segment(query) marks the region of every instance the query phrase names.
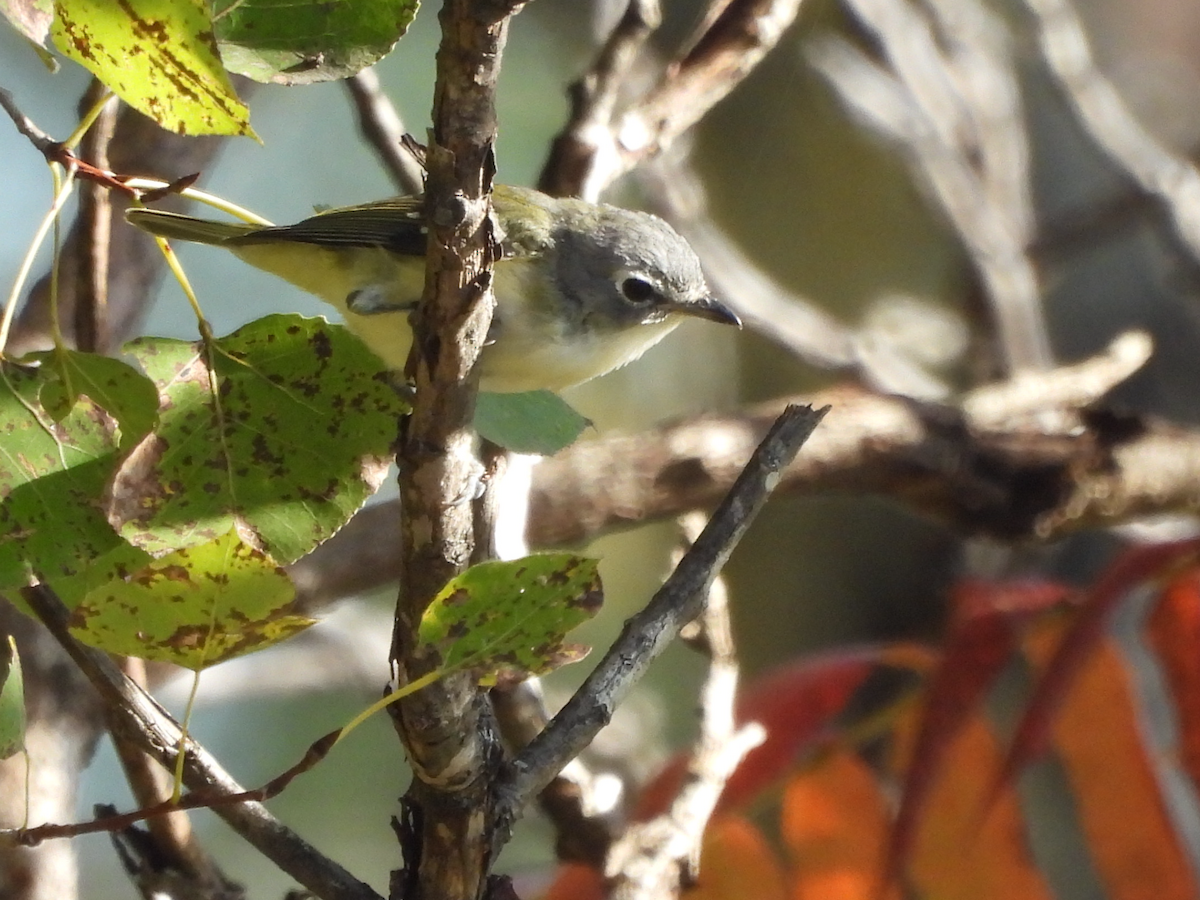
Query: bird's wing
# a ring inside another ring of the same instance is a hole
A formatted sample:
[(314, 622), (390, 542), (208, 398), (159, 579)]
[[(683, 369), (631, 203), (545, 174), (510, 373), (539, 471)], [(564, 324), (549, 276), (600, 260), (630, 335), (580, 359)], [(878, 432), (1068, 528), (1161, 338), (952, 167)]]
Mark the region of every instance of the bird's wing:
[(425, 253), (427, 240), (423, 217), (423, 199), (418, 197), (401, 197), (357, 206), (329, 210), (293, 225), (265, 228), (231, 239), (228, 243), (236, 245), (290, 241), (330, 247), (380, 247), (397, 254), (419, 256)]

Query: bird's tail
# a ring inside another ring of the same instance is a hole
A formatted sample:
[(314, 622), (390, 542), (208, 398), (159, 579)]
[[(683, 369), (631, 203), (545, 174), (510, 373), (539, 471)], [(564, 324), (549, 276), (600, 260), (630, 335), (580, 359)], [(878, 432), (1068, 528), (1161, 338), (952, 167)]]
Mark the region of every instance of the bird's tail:
[(259, 231), (263, 226), (244, 223), (211, 221), (160, 210), (141, 208), (133, 208), (126, 211), (125, 218), (135, 226), (158, 237), (218, 245), (232, 239)]

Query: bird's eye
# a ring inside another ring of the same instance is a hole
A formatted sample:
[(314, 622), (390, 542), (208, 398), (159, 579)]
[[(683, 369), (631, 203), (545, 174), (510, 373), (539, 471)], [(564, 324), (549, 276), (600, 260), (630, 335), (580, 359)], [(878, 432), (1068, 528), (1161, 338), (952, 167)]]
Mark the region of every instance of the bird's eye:
[(620, 290), (624, 297), (631, 303), (639, 306), (646, 305), (655, 301), (659, 294), (658, 290), (651, 282), (636, 276), (630, 276), (620, 281)]

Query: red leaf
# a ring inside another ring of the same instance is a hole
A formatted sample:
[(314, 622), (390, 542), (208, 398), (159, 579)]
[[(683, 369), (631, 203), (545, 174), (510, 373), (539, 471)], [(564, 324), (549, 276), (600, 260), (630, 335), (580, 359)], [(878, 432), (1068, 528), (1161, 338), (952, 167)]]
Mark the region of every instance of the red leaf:
[(1195, 787), (1200, 788), (1200, 651), (1200, 568), (1193, 567), (1184, 572), (1166, 587), (1148, 622), (1148, 637), (1155, 650), (1176, 707), (1176, 718), (1180, 731), (1180, 761)]
[(890, 884), (906, 863), (915, 837), (917, 823), (948, 750), (1013, 654), (1022, 627), (1031, 616), (1064, 601), (1071, 590), (1063, 584), (1041, 581), (993, 583), (967, 579), (955, 586), (952, 596), (952, 615), (941, 660), (930, 680), (910, 760), (906, 770), (899, 808), (889, 839), (884, 870), (885, 883)]
[(1022, 767), (1042, 755), (1047, 746), (1054, 717), (1088, 655), (1100, 642), (1109, 613), (1132, 588), (1149, 579), (1167, 575), (1182, 563), (1193, 561), (1200, 548), (1200, 538), (1133, 547), (1123, 551), (1084, 595), (1079, 614), (1055, 650), (1036, 685), (1018, 725), (995, 783), (993, 794), (1013, 780)]
[[(820, 654), (788, 664), (757, 679), (743, 694), (736, 713), (739, 723), (760, 722), (768, 733), (765, 742), (749, 753), (730, 779), (717, 807), (718, 811), (742, 807), (790, 772), (801, 753), (827, 734), (831, 724), (869, 674), (882, 665), (910, 668), (928, 666), (929, 652), (913, 645), (863, 647)], [(634, 817), (643, 821), (665, 810), (677, 794), (687, 767), (687, 756), (678, 754), (640, 794)]]

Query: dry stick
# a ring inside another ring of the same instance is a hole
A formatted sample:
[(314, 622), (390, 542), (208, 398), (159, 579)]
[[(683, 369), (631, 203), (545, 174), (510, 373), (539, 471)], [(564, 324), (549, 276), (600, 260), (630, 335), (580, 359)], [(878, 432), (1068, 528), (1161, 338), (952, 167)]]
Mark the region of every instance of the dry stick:
[[(108, 347), (107, 298), (112, 221), (109, 189), (98, 184), (85, 182), (81, 191), (78, 220), (81, 264), (74, 319), (75, 344), (78, 350), (97, 352)], [(115, 131), (117, 98), (111, 97), (79, 145), (81, 157), (101, 169), (108, 169), (108, 149)], [(86, 115), (108, 90), (99, 79), (93, 79), (79, 104), (80, 117)]]
[[(497, 0), (446, 0), (438, 16), (442, 26), (427, 167), (426, 199), (429, 228), (425, 293), (416, 315), (409, 367), (416, 389), (412, 412), (403, 422), (398, 457), (402, 511), (401, 566), (403, 590), (397, 604), (391, 656), (400, 684), (412, 682), (437, 666), (436, 655), (415, 640), (421, 614), (438, 591), (473, 560), (475, 535), (472, 499), (477, 495), (481, 466), (474, 455), (472, 423), (478, 380), (475, 364), (486, 336), (492, 314), (491, 270), (500, 250), (490, 207), (496, 128), (494, 96), (509, 19), (524, 4)], [(491, 857), (488, 835), (491, 831), (490, 786), (501, 753), (486, 698), (467, 672), (447, 677), (388, 708), (407, 751), (414, 777), (405, 798), (407, 830), (400, 836), (407, 864), (399, 890), (415, 889), (419, 896), (456, 900), (474, 900), (484, 894)]]
[[(616, 900), (651, 900), (677, 896), (681, 888), (692, 885), (699, 874), (700, 851), (704, 832), (726, 783), (747, 753), (762, 742), (766, 733), (758, 722), (739, 729), (736, 725), (735, 706), (739, 672), (724, 582), (718, 578), (709, 589), (702, 616), (685, 629), (684, 639), (700, 646), (710, 658), (709, 672), (701, 696), (701, 729), (684, 781), (669, 810), (647, 822), (633, 824), (611, 849), (605, 872), (614, 879), (610, 896)], [(703, 516), (691, 514), (682, 523), (689, 539), (694, 541), (703, 525)], [(689, 638), (688, 631), (696, 630), (695, 638)]]
[[(883, 48), (888, 69), (843, 39), (832, 37), (811, 41), (806, 55), (851, 110), (901, 148), (908, 163), (929, 188), (965, 245), (984, 285), (1006, 373), (1050, 368), (1053, 360), (1041, 310), (1040, 287), (1025, 250), (1033, 237), (1026, 148), (1011, 54), (981, 27), (965, 29), (952, 58), (931, 22), (918, 14), (907, 0), (851, 0), (854, 12)], [(962, 0), (977, 20), (986, 13), (972, 0)], [(997, 19), (991, 30), (1003, 27)], [(975, 89), (983, 81), (988, 90)]]
[(1200, 260), (1200, 173), (1191, 162), (1171, 152), (1151, 135), (1134, 117), (1116, 89), (1094, 64), (1086, 32), (1073, 6), (1065, 0), (1025, 0), (1025, 5), (1034, 18), (1040, 49), (1044, 60), (1081, 122), (1101, 149), (1130, 175), (1141, 189), (1162, 204), (1185, 248), (1195, 260)]
[[(1156, 512), (1174, 512), (1200, 506), (1200, 431), (1144, 419), (1126, 434), (1107, 439), (1101, 423), (1082, 421), (1074, 431), (1040, 435), (1029, 424), (1047, 412), (1079, 411), (1097, 402), (1141, 367), (1149, 355), (1149, 340), (1135, 332), (1117, 339), (1106, 353), (1047, 373), (976, 388), (954, 406), (928, 407), (964, 424), (951, 445), (923, 417), (920, 405), (846, 386), (795, 398), (791, 402), (835, 407), (803, 457), (786, 470), (779, 489), (799, 492), (836, 491), (887, 496), (924, 515), (950, 520), (972, 533), (991, 533), (1002, 522), (1008, 535), (1060, 537), (1086, 527), (1113, 526)], [(578, 443), (539, 464), (535, 470), (528, 538), (535, 548), (576, 545), (606, 533), (714, 505), (723, 496), (784, 400), (746, 411), (679, 420), (639, 434), (617, 433)], [(398, 578), (399, 505), (387, 502), (363, 509), (334, 538), (288, 569), (306, 609), (316, 610), (338, 599), (378, 587)], [(984, 497), (967, 469), (936, 465), (938, 453), (945, 462), (981, 462), (1011, 480), (998, 480)], [(1039, 476), (1051, 492), (1035, 497)]]
[(629, 82), (637, 73), (636, 62), (647, 40), (661, 22), (661, 12), (657, 0), (629, 0), (622, 16), (600, 49), (588, 71), (569, 88), (571, 112), (567, 123), (554, 140), (538, 184), (539, 189), (555, 196), (577, 196), (594, 201), (615, 176), (611, 173), (618, 165), (611, 126), (621, 94), (630, 87)]
[(538, 737), (510, 763), (497, 786), (499, 817), (494, 846), (497, 850), (511, 835), (512, 826), (529, 800), (539, 793), (570, 760), (576, 757), (611, 719), (613, 713), (655, 659), (700, 612), (712, 582), (806, 439), (828, 410), (814, 412), (810, 407), (792, 407), (785, 409), (761, 443), (691, 549), (642, 611), (628, 620), (621, 634), (586, 681)]
[(345, 81), (346, 88), (354, 102), (360, 130), (391, 175), (394, 182), (404, 194), (416, 195), (424, 192), (424, 167), (404, 145), (406, 130), (399, 112), (381, 87), (378, 76), (373, 69), (365, 69)]
[[(68, 632), (68, 611), (48, 587), (35, 587), (24, 590), (23, 598), (100, 694), (115, 730), (169, 768), (173, 767), (180, 737), (180, 726), (146, 693), (122, 674), (106, 653), (80, 644)], [(328, 859), (273, 817), (260, 803), (248, 802), (234, 805), (216, 805), (212, 809), (241, 836), (293, 878), (323, 900), (382, 900), (371, 888)], [(209, 753), (193, 739), (188, 738), (183, 782), (194, 792), (218, 796), (244, 792)]]

